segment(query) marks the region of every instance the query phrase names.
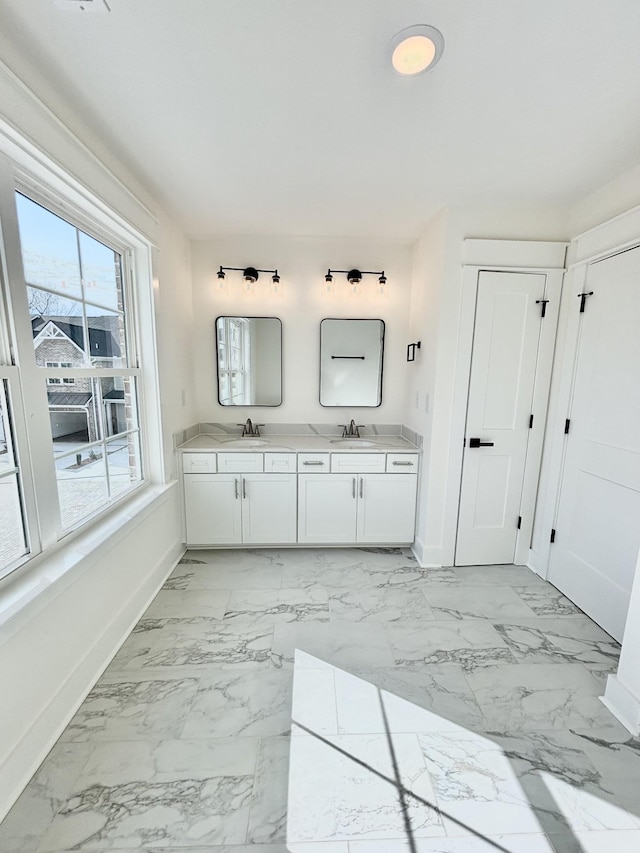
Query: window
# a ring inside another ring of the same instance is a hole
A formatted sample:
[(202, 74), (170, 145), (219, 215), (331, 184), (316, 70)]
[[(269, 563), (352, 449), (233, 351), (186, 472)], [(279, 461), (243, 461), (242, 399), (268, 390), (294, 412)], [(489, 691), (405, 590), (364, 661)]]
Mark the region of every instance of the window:
[(249, 342), (250, 338), (246, 333), (246, 318), (223, 317), (217, 327), (218, 343), (219, 400), (232, 401), (227, 405), (241, 405), (250, 403), (250, 390), (248, 386), (248, 376), (247, 365), (250, 359)]
[(99, 213), (94, 228), (85, 209), (74, 214), (71, 206), (48, 195), (46, 201), (36, 188), (15, 188), (12, 165), (0, 157), (0, 192), (6, 193), (9, 175), (12, 183), (11, 202), (1, 197), (3, 216), (13, 220), (15, 227), (3, 228), (0, 250), (4, 259), (0, 313), (0, 578), (34, 555), (94, 519), (145, 481), (144, 439), (139, 402), (143, 375), (139, 365), (133, 295), (128, 286), (133, 274), (128, 259), (133, 256), (121, 234), (110, 236)]
[[(61, 378), (52, 376), (47, 379), (48, 384), (66, 384), (71, 385), (75, 384), (75, 379), (67, 377)], [(47, 361), (44, 365), (48, 368), (62, 368), (67, 369), (73, 367), (72, 362), (55, 362)]]
[(8, 380), (0, 380), (0, 567), (9, 565), (28, 553), (27, 536), (23, 507), (21, 473), (15, 448), (10, 410)]

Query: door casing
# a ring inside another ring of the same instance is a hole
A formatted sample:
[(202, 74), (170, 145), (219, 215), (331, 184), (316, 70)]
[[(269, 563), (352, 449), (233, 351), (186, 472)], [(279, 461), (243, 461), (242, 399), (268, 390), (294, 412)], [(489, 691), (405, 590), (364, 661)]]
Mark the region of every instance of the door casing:
[[(516, 542), (515, 563), (527, 564), (534, 518), (547, 413), (560, 301), (562, 292), (566, 243), (522, 243), (518, 241), (478, 240), (465, 240), (465, 258), (476, 262), (463, 265), (459, 331), (452, 410), (448, 484), (445, 501), (445, 521), (443, 533), (442, 565), (453, 565), (454, 560), (468, 397), (479, 272), (485, 271), (546, 274), (545, 298), (549, 299), (541, 336), (533, 403), (534, 425), (530, 439), (523, 483), (522, 504), (522, 523)], [(497, 263), (481, 263), (485, 259), (495, 259)], [(522, 257), (522, 266), (517, 264)]]

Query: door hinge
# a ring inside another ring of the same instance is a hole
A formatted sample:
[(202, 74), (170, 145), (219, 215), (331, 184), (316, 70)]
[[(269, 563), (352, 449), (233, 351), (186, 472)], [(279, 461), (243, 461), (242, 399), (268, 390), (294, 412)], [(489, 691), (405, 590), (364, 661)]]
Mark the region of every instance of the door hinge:
[(521, 526), (522, 518), (520, 515), (518, 518), (517, 529), (521, 529)]
[(541, 318), (544, 318), (546, 313), (546, 306), (549, 301), (548, 299), (539, 299), (541, 300), (536, 300), (536, 304), (541, 304), (542, 308), (541, 309)]
[(534, 415), (532, 414), (530, 415), (529, 424), (529, 429), (532, 429), (534, 421)]
[(584, 313), (585, 309), (586, 299), (589, 296), (593, 295), (593, 291), (589, 292), (584, 292), (577, 295), (581, 300), (580, 307), (580, 313)]
[(550, 542), (553, 543), (555, 542), (556, 532), (555, 528), (551, 530)]
[(570, 423), (571, 423), (570, 419), (566, 419), (565, 422), (564, 433), (565, 435), (569, 434), (570, 428)]

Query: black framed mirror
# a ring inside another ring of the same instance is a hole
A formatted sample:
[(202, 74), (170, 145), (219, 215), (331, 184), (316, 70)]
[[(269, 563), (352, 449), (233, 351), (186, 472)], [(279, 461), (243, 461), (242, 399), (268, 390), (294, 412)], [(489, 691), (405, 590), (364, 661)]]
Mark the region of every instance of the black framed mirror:
[(342, 319), (324, 318), (320, 326), (320, 405), (327, 407), (379, 407), (382, 401), (382, 382), (385, 324), (382, 319)]
[(260, 406), (274, 407), (282, 405), (282, 322), (276, 317), (218, 316), (215, 323), (216, 337), (218, 401), (222, 406)]

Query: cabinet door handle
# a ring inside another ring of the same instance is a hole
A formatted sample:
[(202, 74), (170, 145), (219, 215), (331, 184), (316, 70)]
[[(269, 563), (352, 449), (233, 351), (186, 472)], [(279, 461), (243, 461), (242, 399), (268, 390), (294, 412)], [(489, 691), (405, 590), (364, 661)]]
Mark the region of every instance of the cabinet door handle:
[(355, 499), (356, 497), (356, 477), (352, 477), (352, 498)]
[(235, 478), (234, 480), (235, 494), (235, 499), (237, 500), (239, 496), (238, 491), (238, 478)]
[(325, 463), (322, 461), (303, 461), (302, 465), (307, 466), (323, 466)]
[(397, 466), (413, 466), (414, 463), (410, 461), (394, 461), (393, 460), (392, 465)]
[(246, 486), (246, 479), (244, 478), (242, 478), (242, 483), (243, 499), (246, 499), (247, 497)]
[(360, 497), (362, 500), (363, 496), (364, 484), (364, 480), (361, 476), (360, 479)]

